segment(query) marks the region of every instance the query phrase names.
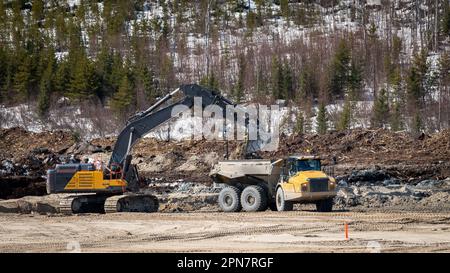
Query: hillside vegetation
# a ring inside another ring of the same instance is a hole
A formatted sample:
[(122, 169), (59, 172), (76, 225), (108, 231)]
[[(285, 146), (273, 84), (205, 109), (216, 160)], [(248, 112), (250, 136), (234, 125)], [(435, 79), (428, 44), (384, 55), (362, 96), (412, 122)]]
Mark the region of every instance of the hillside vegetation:
[[(2, 1), (0, 5), (0, 102), (5, 107), (27, 104), (26, 115), (33, 113), (44, 124), (52, 122), (52, 115), (60, 117), (69, 106), (91, 120), (96, 114), (95, 124), (108, 124), (119, 127), (127, 116), (150, 105), (158, 98), (183, 83), (198, 83), (220, 91), (238, 103), (255, 102), (269, 104), (281, 99), (294, 109), (290, 123), (297, 132), (325, 132), (330, 129), (343, 130), (356, 127), (388, 128), (397, 131), (406, 129), (412, 132), (441, 130), (450, 126), (450, 47), (450, 9), (448, 0), (387, 1), (381, 0), (354, 1), (334, 0), (311, 1), (277, 0), (270, 1), (258, 0), (145, 1), (43, 0), (23, 1)], [(9, 117), (3, 116), (0, 121), (8, 125)], [(107, 130), (99, 125), (94, 127), (102, 131)]]

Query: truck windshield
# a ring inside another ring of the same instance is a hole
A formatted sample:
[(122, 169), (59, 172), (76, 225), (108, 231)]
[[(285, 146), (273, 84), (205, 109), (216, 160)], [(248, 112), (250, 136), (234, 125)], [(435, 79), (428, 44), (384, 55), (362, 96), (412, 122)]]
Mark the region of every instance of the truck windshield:
[(296, 168), (298, 172), (301, 171), (306, 171), (315, 170), (320, 171), (321, 169), (321, 165), (320, 160), (315, 159), (311, 159), (309, 160), (298, 160), (296, 163)]

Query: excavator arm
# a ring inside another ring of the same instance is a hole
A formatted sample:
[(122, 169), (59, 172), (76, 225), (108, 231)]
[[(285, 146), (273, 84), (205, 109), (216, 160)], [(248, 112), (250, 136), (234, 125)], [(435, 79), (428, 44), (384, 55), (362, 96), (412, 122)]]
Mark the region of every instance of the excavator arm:
[[(192, 108), (194, 105), (194, 98), (198, 97), (202, 99), (202, 109), (209, 105), (215, 104), (223, 108), (224, 114), (227, 105), (234, 105), (232, 102), (213, 91), (194, 84), (183, 85), (161, 99), (145, 111), (139, 113), (128, 120), (127, 124), (118, 137), (109, 163), (109, 167), (118, 166), (122, 167), (124, 178), (129, 184), (130, 190), (137, 190), (138, 174), (136, 168), (131, 163), (131, 150), (135, 142), (155, 128), (172, 119), (172, 112), (175, 107), (182, 105)], [(157, 110), (157, 108), (180, 92), (184, 93), (184, 97), (176, 102)]]

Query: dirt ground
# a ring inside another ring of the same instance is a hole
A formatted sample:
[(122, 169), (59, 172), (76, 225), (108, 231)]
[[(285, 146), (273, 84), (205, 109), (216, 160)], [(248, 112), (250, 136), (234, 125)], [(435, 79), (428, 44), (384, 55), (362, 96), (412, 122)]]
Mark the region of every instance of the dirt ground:
[[(267, 211), (258, 213), (220, 213), (216, 204), (217, 192), (210, 187), (211, 181), (208, 175), (212, 165), (224, 157), (224, 144), (202, 141), (164, 142), (143, 138), (133, 149), (133, 159), (145, 181), (142, 187), (156, 194), (161, 203), (159, 213), (149, 214), (91, 214), (69, 216), (58, 213), (59, 195), (45, 195), (45, 171), (75, 154), (80, 158), (99, 158), (105, 161), (109, 159), (115, 138), (107, 138), (81, 142), (68, 132), (31, 133), (18, 128), (0, 130), (0, 252), (242, 252), (450, 252), (450, 130), (430, 135), (411, 136), (403, 132), (394, 133), (384, 130), (354, 130), (342, 132), (330, 132), (324, 135), (301, 135), (283, 136), (279, 151), (259, 154), (264, 158), (277, 158), (292, 154), (315, 154), (322, 157), (326, 166), (334, 158), (337, 164), (333, 165), (338, 183), (338, 195), (334, 200), (336, 213), (316, 213), (307, 205), (294, 212), (284, 213)], [(349, 239), (345, 240), (344, 223), (349, 225)], [(230, 151), (235, 150), (239, 143), (230, 143)]]
[[(118, 214), (69, 216), (55, 215), (51, 216), (35, 215), (0, 214), (0, 252), (179, 252), (367, 252), (450, 252), (450, 213), (392, 212), (344, 212), (320, 213), (309, 211), (296, 211), (283, 213), (266, 211), (259, 213), (228, 213), (212, 212), (136, 214), (134, 213)], [(344, 223), (349, 224), (349, 239), (345, 240)]]

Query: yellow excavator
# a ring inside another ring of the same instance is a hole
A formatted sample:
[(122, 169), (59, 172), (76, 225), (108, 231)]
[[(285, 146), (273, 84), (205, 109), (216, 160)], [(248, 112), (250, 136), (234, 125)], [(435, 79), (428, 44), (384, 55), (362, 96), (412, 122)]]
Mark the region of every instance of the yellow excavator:
[[(99, 168), (93, 164), (76, 163), (70, 164), (60, 164), (47, 172), (47, 193), (69, 193), (74, 194), (62, 200), (60, 206), (60, 211), (64, 213), (98, 213), (121, 212), (154, 212), (158, 210), (159, 204), (157, 199), (153, 194), (139, 193), (139, 176), (136, 166), (131, 163), (131, 150), (135, 142), (155, 128), (175, 117), (173, 111), (176, 106), (187, 106), (190, 110), (194, 105), (194, 98), (201, 98), (203, 110), (207, 105), (218, 105), (225, 111), (227, 105), (234, 105), (232, 102), (213, 91), (195, 84), (181, 86), (158, 101), (148, 109), (131, 117), (119, 135), (114, 147), (109, 163), (105, 166)], [(183, 93), (184, 97), (168, 106), (159, 108), (178, 93)]]

